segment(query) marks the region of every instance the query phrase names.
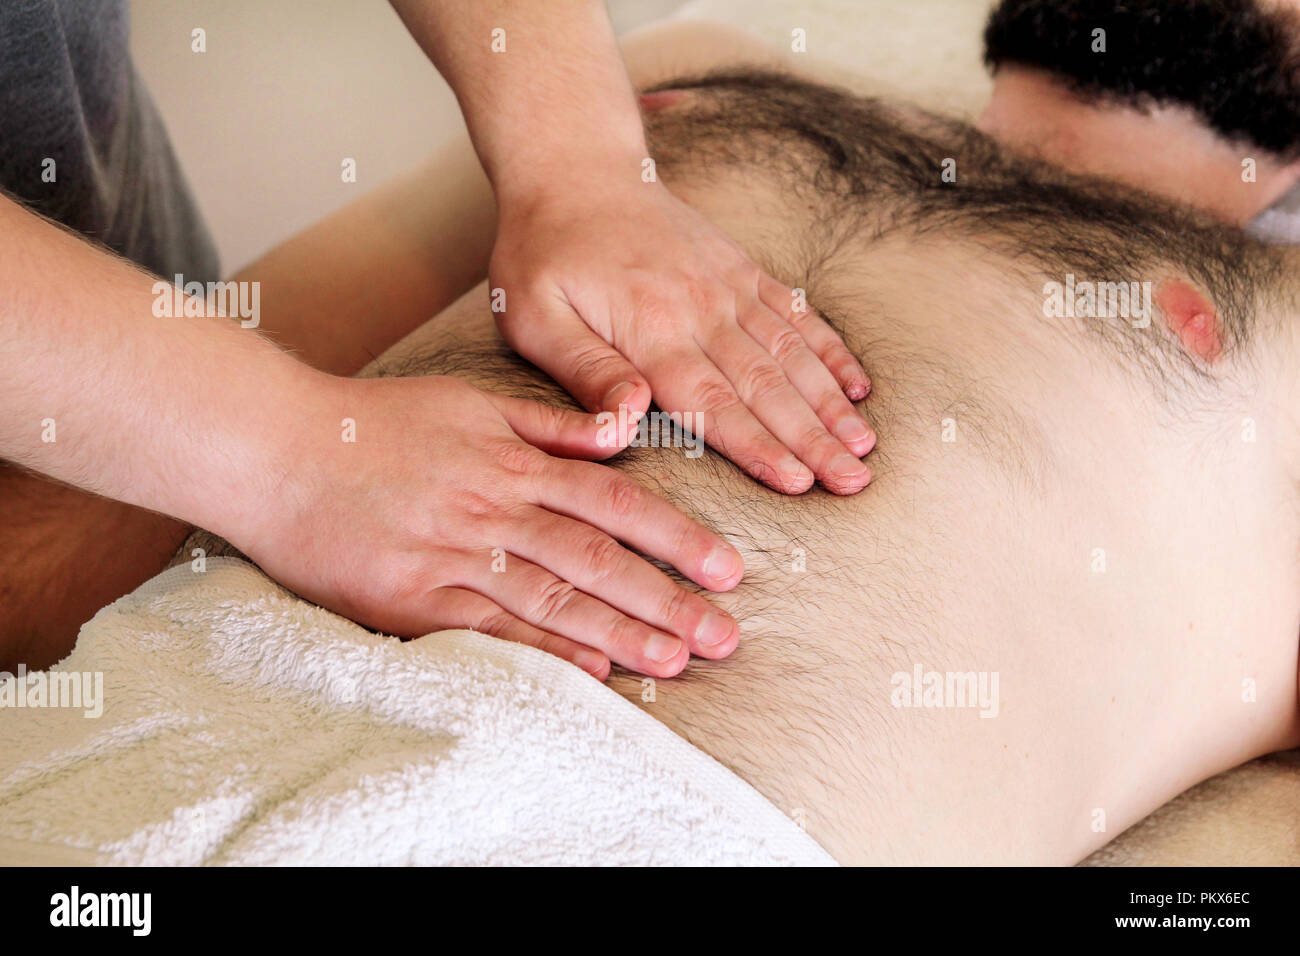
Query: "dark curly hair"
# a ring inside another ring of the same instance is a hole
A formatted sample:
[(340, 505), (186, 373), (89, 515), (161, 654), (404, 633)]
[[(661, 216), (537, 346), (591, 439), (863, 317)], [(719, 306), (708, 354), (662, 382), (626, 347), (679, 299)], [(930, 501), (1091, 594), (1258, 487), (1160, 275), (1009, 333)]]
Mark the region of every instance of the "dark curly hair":
[[(1076, 93), (1090, 100), (1105, 99), (1143, 110), (1158, 105), (1181, 105), (1194, 111), (1208, 126), (1230, 142), (1245, 141), (1289, 158), (1300, 155), (1300, 13), (1251, 0), (1004, 0), (993, 10), (984, 32), (985, 62), (994, 72), (1006, 64), (1041, 68), (1064, 80)], [(1094, 30), (1105, 30), (1105, 51), (1094, 52)]]

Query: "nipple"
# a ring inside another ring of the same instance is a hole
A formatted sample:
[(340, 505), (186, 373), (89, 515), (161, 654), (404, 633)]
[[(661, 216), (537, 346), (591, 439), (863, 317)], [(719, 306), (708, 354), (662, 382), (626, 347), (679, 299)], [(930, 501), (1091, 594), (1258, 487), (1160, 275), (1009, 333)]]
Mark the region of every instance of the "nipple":
[(642, 109), (647, 112), (655, 112), (672, 106), (684, 99), (687, 94), (685, 90), (677, 89), (670, 89), (653, 92), (641, 93), (638, 97)]
[(1203, 361), (1212, 363), (1218, 359), (1222, 350), (1222, 339), (1219, 317), (1212, 303), (1189, 283), (1179, 279), (1171, 279), (1162, 283), (1156, 293), (1155, 300), (1163, 315), (1169, 329), (1177, 336), (1186, 351)]

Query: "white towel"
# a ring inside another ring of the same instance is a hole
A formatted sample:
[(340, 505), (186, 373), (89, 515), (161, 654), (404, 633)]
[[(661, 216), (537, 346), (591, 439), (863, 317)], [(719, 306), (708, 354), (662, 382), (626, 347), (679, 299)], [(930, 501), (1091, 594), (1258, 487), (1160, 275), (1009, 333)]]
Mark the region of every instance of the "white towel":
[(0, 860), (4, 862), (156, 864), (831, 864), (831, 858), (793, 822), (738, 777), (584, 672), (542, 652), (467, 631), (445, 631), (408, 643), (380, 637), (291, 595), (244, 561), (209, 557), (205, 572), (176, 566), (100, 612), (83, 628), (75, 649), (53, 672), (103, 674), (102, 717), (86, 717), (86, 708), (0, 707)]

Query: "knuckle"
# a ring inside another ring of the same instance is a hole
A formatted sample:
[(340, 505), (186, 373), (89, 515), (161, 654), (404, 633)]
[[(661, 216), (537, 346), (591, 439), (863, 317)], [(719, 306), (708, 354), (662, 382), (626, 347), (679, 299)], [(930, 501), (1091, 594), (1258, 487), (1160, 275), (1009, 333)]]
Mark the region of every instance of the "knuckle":
[(597, 582), (602, 581), (612, 575), (622, 560), (624, 553), (623, 547), (612, 538), (597, 533), (588, 536), (579, 544), (578, 553), (583, 565), (589, 569)]
[(704, 554), (709, 545), (706, 539), (707, 533), (690, 519), (682, 514), (673, 533), (671, 544), (672, 549), (671, 554), (675, 559), (688, 561), (699, 555)]
[(568, 609), (576, 595), (576, 588), (562, 580), (554, 579), (541, 586), (533, 597), (532, 604), (535, 618), (544, 621), (554, 621)]
[(636, 654), (640, 653), (652, 633), (646, 625), (632, 619), (619, 615), (609, 628), (610, 637), (614, 646), (621, 647)]
[(858, 360), (847, 346), (837, 340), (816, 350), (817, 357), (829, 368), (834, 369), (852, 368), (859, 365)]
[(778, 361), (784, 363), (807, 350), (807, 345), (802, 336), (792, 328), (786, 327), (776, 335), (769, 350)]
[(660, 604), (660, 615), (662, 620), (668, 622), (678, 622), (684, 617), (688, 615), (694, 603), (694, 595), (679, 586), (672, 586)]
[(473, 629), (495, 637), (503, 637), (509, 633), (514, 623), (514, 617), (507, 612), (499, 608), (485, 609), (474, 615)]
[(510, 473), (517, 475), (531, 474), (537, 470), (541, 453), (533, 447), (523, 442), (501, 442), (494, 451), (496, 460), (500, 466)]
[(799, 308), (793, 298), (792, 293), (786, 292), (781, 309), (775, 310), (784, 317), (797, 332), (801, 332), (807, 327), (814, 325), (816, 320), (816, 313), (809, 307)]
[(712, 282), (697, 280), (687, 282), (684, 292), (689, 306), (698, 314), (710, 314), (720, 300)]
[(640, 515), (643, 510), (642, 489), (631, 480), (620, 475), (607, 479), (603, 494), (610, 512), (615, 519), (622, 520), (632, 519)]
[(503, 547), (509, 550), (512, 544), (527, 532), (536, 513), (535, 506), (516, 503), (493, 504), (493, 505), (475, 518), (475, 524), (469, 534), (474, 534), (480, 546)]
[(760, 401), (770, 399), (784, 390), (787, 385), (787, 380), (779, 368), (773, 364), (763, 362), (755, 365), (746, 371), (742, 377), (742, 392), (753, 400)]
[(654, 283), (647, 280), (646, 284), (634, 289), (630, 296), (630, 306), (638, 321), (657, 329), (663, 329), (672, 323), (681, 310), (670, 303)]
[(706, 380), (698, 385), (696, 389), (696, 403), (700, 408), (714, 411), (727, 409), (737, 405), (737, 398), (733, 389), (729, 383), (719, 380)]
[(572, 371), (574, 376), (583, 380), (598, 380), (604, 375), (607, 369), (621, 367), (622, 361), (620, 356), (611, 352), (608, 346), (589, 346), (577, 351), (572, 360)]
[[(497, 503), (481, 493), (470, 490), (465, 490), (460, 494), (459, 506), (462, 514), (474, 520), (493, 518), (499, 510)], [(420, 526), (426, 535), (434, 533), (427, 522), (421, 522)]]

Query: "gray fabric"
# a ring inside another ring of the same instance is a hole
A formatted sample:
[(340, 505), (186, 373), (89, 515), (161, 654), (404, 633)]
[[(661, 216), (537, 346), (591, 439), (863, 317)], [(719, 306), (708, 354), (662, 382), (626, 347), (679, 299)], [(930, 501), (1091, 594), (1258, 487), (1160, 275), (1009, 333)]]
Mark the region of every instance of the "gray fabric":
[[(162, 121), (128, 57), (129, 20), (125, 0), (0, 0), (0, 187), (35, 210), (105, 244), (158, 275), (206, 281), (220, 278), (217, 254), (172, 151)], [(54, 161), (55, 182), (42, 181), (47, 158)]]

